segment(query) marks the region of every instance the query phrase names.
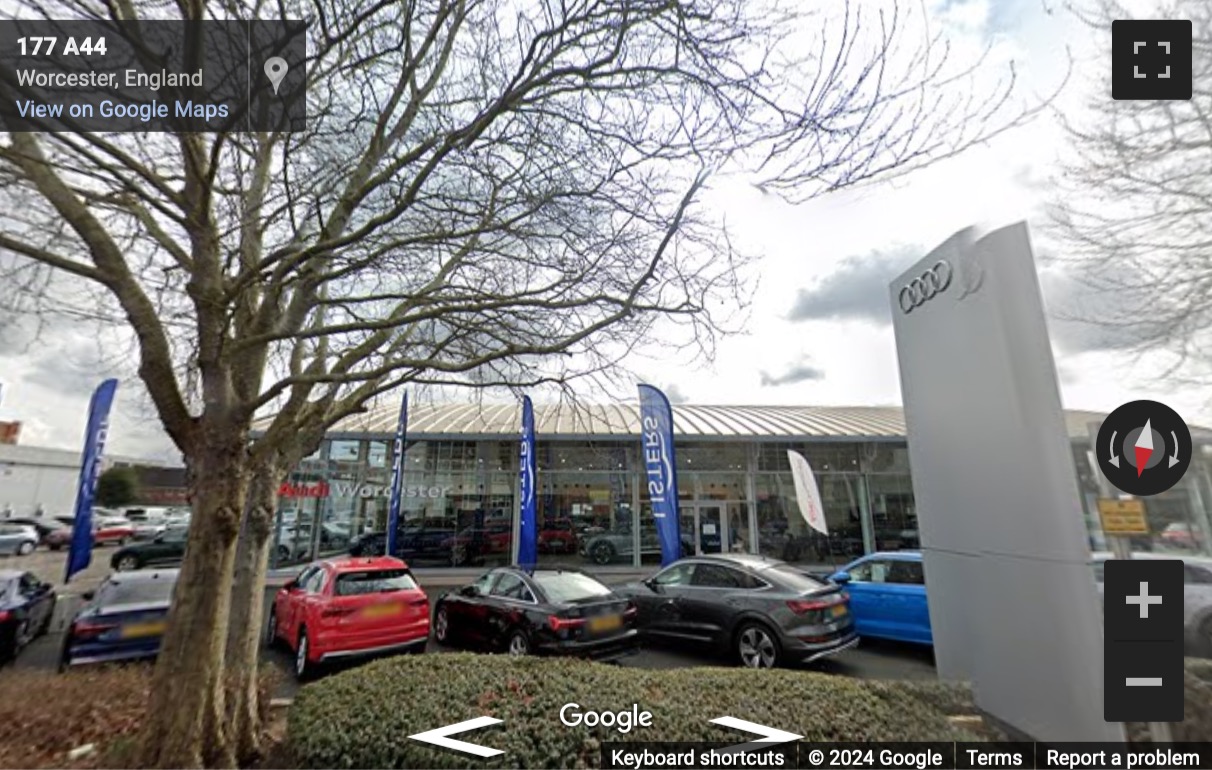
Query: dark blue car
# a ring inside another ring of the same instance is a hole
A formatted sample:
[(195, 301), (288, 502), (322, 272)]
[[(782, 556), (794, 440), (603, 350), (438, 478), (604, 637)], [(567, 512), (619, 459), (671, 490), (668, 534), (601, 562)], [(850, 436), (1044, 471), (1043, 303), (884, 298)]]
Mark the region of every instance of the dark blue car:
[(933, 640), (926, 596), (926, 590), (921, 553), (916, 551), (876, 552), (855, 560), (829, 576), (830, 580), (843, 586), (850, 597), (850, 610), (855, 622), (855, 628), (860, 637), (880, 638), (932, 645)]
[(46, 632), (51, 622), (56, 601), (56, 594), (51, 584), (43, 582), (29, 572), (10, 570), (0, 570), (0, 666), (16, 657), (21, 649)]
[(155, 657), (158, 653), (178, 571), (174, 570), (139, 570), (115, 574), (106, 579), (96, 591), (83, 594), (87, 604), (75, 615), (66, 634), (60, 669), (79, 664), (135, 660)]

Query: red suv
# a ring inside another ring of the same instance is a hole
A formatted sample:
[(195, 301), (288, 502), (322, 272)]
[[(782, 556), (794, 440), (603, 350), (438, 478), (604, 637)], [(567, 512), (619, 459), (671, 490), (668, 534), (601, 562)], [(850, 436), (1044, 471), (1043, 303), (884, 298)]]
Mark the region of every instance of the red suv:
[(537, 540), (538, 551), (545, 553), (575, 553), (578, 546), (578, 539), (571, 519), (559, 519), (546, 521), (538, 533)]
[(294, 652), (296, 677), (306, 679), (320, 664), (337, 659), (399, 651), (424, 651), (429, 636), (429, 606), (427, 596), (414, 579), (404, 561), (388, 557), (332, 559), (312, 565), (278, 591), (269, 613), (266, 635), (270, 645), (284, 641)]

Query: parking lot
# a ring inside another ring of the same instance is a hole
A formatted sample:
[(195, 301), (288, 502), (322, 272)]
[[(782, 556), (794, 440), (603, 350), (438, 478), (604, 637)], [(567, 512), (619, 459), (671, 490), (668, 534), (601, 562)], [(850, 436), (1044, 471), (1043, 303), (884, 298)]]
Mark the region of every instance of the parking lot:
[[(25, 557), (0, 557), (0, 569), (19, 569), (32, 571), (39, 577), (55, 584), (60, 597), (49, 633), (25, 649), (15, 664), (18, 668), (52, 670), (57, 666), (63, 631), (82, 601), (80, 594), (96, 586), (110, 571), (108, 562), (113, 549), (102, 547), (93, 552), (93, 562), (86, 571), (75, 576), (69, 586), (62, 583), (65, 553), (40, 550)], [(931, 650), (916, 645), (864, 640), (858, 647), (841, 654), (805, 665), (807, 669), (836, 675), (873, 679), (932, 679), (936, 677)], [(654, 669), (667, 669), (700, 666), (733, 665), (729, 659), (679, 648), (648, 646), (636, 655), (623, 660), (620, 665)], [(266, 650), (266, 658), (284, 671), (276, 697), (290, 697), (298, 687), (291, 673), (292, 663), (289, 653), (281, 650)], [(454, 586), (449, 577), (429, 581), (424, 576), (419, 580), (429, 595), (431, 603)], [(431, 638), (426, 652), (441, 653), (450, 649), (437, 645)], [(267, 607), (277, 589), (271, 586), (266, 589)]]

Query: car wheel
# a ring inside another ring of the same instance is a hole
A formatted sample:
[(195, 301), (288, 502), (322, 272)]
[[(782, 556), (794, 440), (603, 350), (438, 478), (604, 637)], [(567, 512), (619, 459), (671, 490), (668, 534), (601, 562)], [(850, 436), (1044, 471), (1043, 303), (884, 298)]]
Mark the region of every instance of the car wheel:
[(449, 643), (450, 635), (450, 628), (447, 608), (444, 606), (439, 606), (435, 614), (434, 625), (434, 632), (435, 640), (440, 644), (445, 645)]
[(18, 652), (32, 640), (33, 636), (30, 632), (29, 623), (28, 619), (23, 619), (16, 629), (16, 634), (14, 638), (14, 653)]
[(18, 547), (18, 555), (25, 556), (30, 554), (35, 550), (36, 544), (32, 541), (23, 541)]
[(61, 550), (62, 546), (58, 544), (52, 544), (48, 546), (51, 551), (57, 551)]
[(307, 657), (309, 653), (309, 644), (306, 629), (300, 629), (295, 658), (295, 675), (297, 680), (304, 681), (308, 679), (313, 672), (314, 665), (308, 661)]
[(591, 556), (595, 564), (603, 565), (607, 564), (613, 560), (615, 553), (614, 547), (608, 542), (603, 541), (594, 545), (591, 551)]
[(116, 571), (130, 571), (139, 569), (140, 566), (138, 558), (132, 555), (124, 555), (119, 559), (115, 565)]
[(507, 653), (512, 656), (525, 656), (530, 654), (530, 642), (528, 637), (524, 631), (520, 629), (516, 629), (510, 634), (507, 645)]
[(459, 545), (461, 546), (455, 546), (453, 550), (452, 549), (451, 560), (452, 566), (458, 567), (467, 563), (467, 550), (466, 546)]
[(278, 627), (275, 608), (271, 606), (269, 611), (266, 625), (265, 640), (265, 646), (271, 649), (277, 647), (279, 642), (278, 635)]
[(736, 652), (742, 665), (749, 668), (773, 668), (778, 664), (780, 653), (778, 639), (765, 625), (758, 623), (744, 623), (736, 634)]

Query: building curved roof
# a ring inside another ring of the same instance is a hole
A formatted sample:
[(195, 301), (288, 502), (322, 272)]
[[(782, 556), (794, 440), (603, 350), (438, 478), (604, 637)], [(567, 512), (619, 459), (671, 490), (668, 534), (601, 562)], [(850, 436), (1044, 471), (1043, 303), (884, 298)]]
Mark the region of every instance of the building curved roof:
[[(675, 433), (693, 439), (722, 440), (734, 438), (808, 440), (898, 440), (906, 436), (902, 407), (884, 406), (725, 406), (674, 404)], [(456, 439), (496, 438), (516, 435), (520, 429), (521, 404), (421, 404), (410, 404), (408, 433), (410, 440), (445, 438)], [(535, 405), (536, 433), (545, 439), (586, 439), (637, 436), (640, 432), (638, 405), (565, 404)], [(399, 407), (386, 405), (341, 420), (329, 432), (330, 437), (370, 435), (389, 439), (394, 433)], [(1065, 413), (1068, 432), (1072, 438), (1088, 437), (1090, 422), (1101, 422), (1105, 413), (1072, 410)]]

